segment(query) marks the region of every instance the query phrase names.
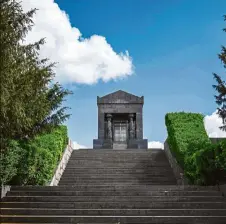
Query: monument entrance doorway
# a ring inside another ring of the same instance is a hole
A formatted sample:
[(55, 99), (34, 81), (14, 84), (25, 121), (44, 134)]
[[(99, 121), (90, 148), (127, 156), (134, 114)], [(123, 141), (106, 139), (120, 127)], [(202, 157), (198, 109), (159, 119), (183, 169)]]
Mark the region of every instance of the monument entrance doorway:
[(114, 122), (114, 128), (113, 126), (114, 133), (114, 137), (113, 141), (116, 142), (127, 142), (127, 131), (128, 133), (127, 128), (128, 130), (127, 123), (122, 121), (120, 122)]

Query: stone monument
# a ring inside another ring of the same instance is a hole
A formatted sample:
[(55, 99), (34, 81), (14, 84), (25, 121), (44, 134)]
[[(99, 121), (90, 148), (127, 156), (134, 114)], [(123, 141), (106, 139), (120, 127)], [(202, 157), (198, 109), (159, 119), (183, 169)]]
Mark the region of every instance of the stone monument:
[(144, 97), (139, 97), (126, 92), (121, 90), (109, 94), (102, 97), (97, 97), (98, 115), (98, 139), (93, 139), (93, 148), (96, 149), (147, 149), (148, 145), (147, 139), (143, 139), (143, 111)]

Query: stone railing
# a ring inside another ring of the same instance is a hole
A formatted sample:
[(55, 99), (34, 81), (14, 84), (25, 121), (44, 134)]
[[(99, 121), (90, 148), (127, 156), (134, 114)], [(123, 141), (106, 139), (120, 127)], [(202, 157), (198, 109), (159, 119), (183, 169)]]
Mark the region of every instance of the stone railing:
[(57, 169), (56, 167), (55, 173), (53, 177), (51, 182), (50, 182), (49, 186), (57, 186), (63, 173), (70, 158), (71, 154), (73, 150), (73, 144), (70, 139), (69, 142), (64, 152), (61, 160), (58, 165)]
[(1, 198), (5, 197), (8, 191), (9, 193), (11, 186), (9, 185), (2, 185), (1, 188)]
[(180, 185), (188, 185), (188, 181), (184, 175), (184, 171), (183, 170), (177, 162), (175, 158), (172, 154), (169, 148), (169, 146), (166, 140), (164, 143), (164, 150), (170, 164), (171, 168), (172, 168), (177, 181), (177, 184)]

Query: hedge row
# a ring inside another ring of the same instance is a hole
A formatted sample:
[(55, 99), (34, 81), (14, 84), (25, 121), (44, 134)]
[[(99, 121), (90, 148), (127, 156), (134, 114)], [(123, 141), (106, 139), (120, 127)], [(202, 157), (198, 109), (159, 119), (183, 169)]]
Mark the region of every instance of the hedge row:
[(31, 141), (25, 142), (21, 142), (11, 141), (7, 150), (1, 157), (1, 167), (0, 167), (3, 172), (1, 172), (1, 184), (22, 185), (45, 185), (49, 183), (52, 178), (59, 161), (61, 160), (64, 150), (68, 142), (67, 131), (67, 126), (60, 126), (52, 131), (54, 132), (44, 134), (37, 137)]
[(168, 134), (167, 142), (172, 153), (184, 171), (185, 176), (187, 177), (191, 184), (207, 185), (211, 184), (215, 184), (220, 180), (221, 176), (226, 170), (226, 140), (216, 144), (213, 144), (209, 138), (205, 130), (203, 119), (204, 119), (204, 115), (196, 113), (190, 113), (180, 112), (178, 113), (168, 113), (165, 118), (165, 123), (167, 128)]

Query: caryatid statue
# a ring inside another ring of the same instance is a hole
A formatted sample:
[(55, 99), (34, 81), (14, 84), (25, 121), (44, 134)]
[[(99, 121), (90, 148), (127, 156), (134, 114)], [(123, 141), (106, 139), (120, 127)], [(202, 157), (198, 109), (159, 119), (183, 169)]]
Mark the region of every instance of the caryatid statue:
[(111, 114), (107, 114), (107, 137), (108, 139), (112, 139), (112, 124), (111, 120), (112, 116)]
[(135, 137), (135, 125), (134, 118), (134, 114), (129, 114), (129, 129), (130, 139), (134, 139)]

